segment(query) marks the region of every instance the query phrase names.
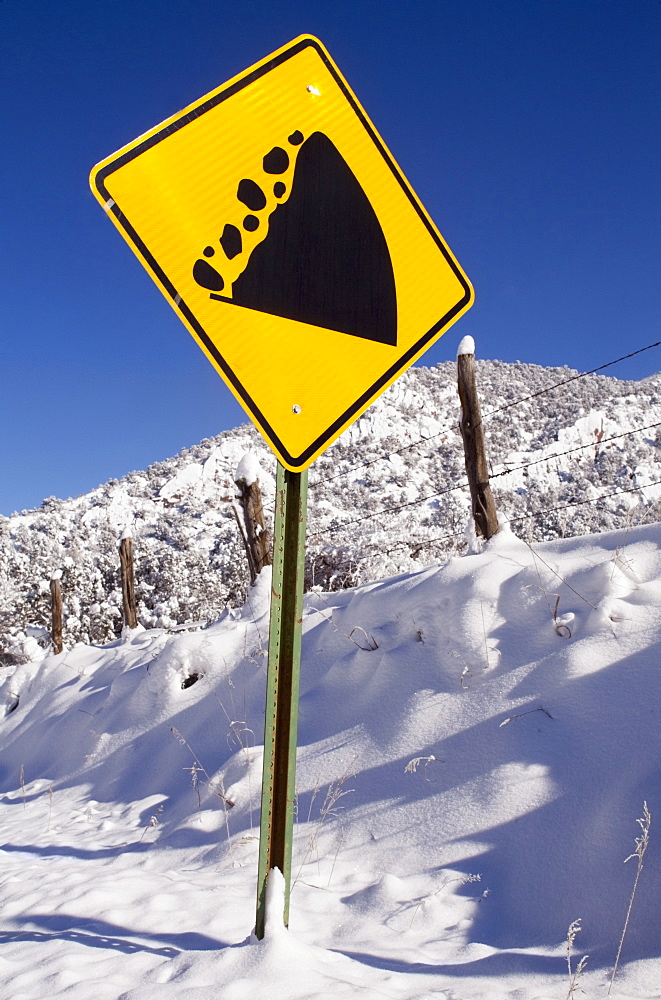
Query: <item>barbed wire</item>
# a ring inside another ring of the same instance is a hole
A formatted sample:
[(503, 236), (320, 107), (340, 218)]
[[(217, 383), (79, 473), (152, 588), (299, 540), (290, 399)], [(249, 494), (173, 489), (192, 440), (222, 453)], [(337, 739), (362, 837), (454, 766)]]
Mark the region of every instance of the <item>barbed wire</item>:
[[(503, 476), (526, 470), (536, 465), (558, 459), (574, 453), (592, 448), (600, 448), (615, 440), (635, 434), (644, 432), (661, 426), (660, 421), (611, 436), (605, 439), (590, 441), (562, 452), (543, 457), (514, 468), (491, 474), (490, 480)], [(455, 491), (468, 488), (468, 480), (416, 499), (352, 519), (340, 522), (334, 530), (383, 515), (399, 511), (408, 507), (417, 505)], [(312, 538), (324, 533), (327, 529), (323, 529), (312, 533), (307, 537)]]
[(514, 405), (518, 405), (529, 400), (537, 397), (551, 390), (562, 386), (581, 378), (594, 374), (622, 361), (626, 360), (648, 350), (661, 345), (660, 341), (639, 349), (621, 357), (599, 366), (591, 370), (577, 374), (559, 382), (545, 389), (543, 389), (497, 408), (484, 415), (482, 419), (486, 419), (501, 411)]
[[(571, 501), (566, 504), (513, 517), (503, 518), (504, 523), (509, 524), (519, 521), (557, 512), (574, 507), (598, 502), (612, 497), (639, 491), (655, 486), (661, 486), (661, 479), (646, 484), (624, 489), (620, 489), (599, 496), (578, 501)], [(465, 538), (465, 531), (452, 533), (432, 539), (404, 540), (395, 543), (385, 550), (386, 554), (397, 548), (410, 547), (413, 551), (435, 544), (450, 540), (455, 540)]]
[(490, 480), (519, 471), (523, 471), (535, 465), (558, 458), (562, 458), (575, 452), (592, 448), (598, 449), (615, 440), (656, 428), (661, 427), (661, 421), (610, 436), (609, 438), (596, 439), (585, 444), (577, 446), (560, 453), (556, 453), (541, 458), (517, 467), (490, 474)]
[[(589, 370), (564, 379), (536, 392), (505, 404), (482, 416), (482, 421), (513, 406), (516, 406), (531, 399), (536, 398), (555, 389), (574, 381), (596, 373), (653, 348), (661, 346), (661, 340), (641, 348)], [(314, 491), (322, 482), (325, 484), (359, 470), (367, 468), (380, 461), (388, 461), (392, 455), (397, 455), (420, 445), (439, 438), (443, 434), (458, 430), (454, 425), (441, 429), (433, 435), (423, 436), (395, 450), (390, 450), (387, 454), (381, 455), (323, 479), (318, 483), (310, 483), (309, 489)]]
[(595, 498), (590, 498), (578, 501), (571, 501), (566, 504), (527, 514), (514, 517), (508, 519), (508, 523), (532, 518), (586, 504), (599, 502), (599, 501), (624, 494), (635, 492), (655, 486), (661, 486), (661, 480), (624, 489), (618, 489), (610, 493), (601, 495)]
[[(388, 453), (366, 461), (352, 468), (328, 477), (324, 477), (323, 482), (326, 483), (350, 474), (355, 471), (369, 467), (377, 462), (389, 460), (393, 455), (397, 455), (421, 444), (438, 439), (443, 434), (447, 434), (458, 429), (458, 423), (456, 427), (444, 428), (431, 435), (419, 438), (414, 441), (395, 450), (390, 450)], [(320, 484), (314, 483), (309, 486), (313, 489)]]

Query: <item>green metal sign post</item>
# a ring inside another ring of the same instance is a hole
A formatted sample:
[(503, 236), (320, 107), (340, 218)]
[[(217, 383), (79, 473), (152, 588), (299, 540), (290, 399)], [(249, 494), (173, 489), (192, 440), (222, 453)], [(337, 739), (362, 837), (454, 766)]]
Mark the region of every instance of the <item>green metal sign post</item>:
[(269, 872), (278, 867), (285, 880), (283, 923), (288, 926), (293, 828), (302, 619), (307, 503), (307, 470), (300, 473), (289, 471), (278, 462), (273, 548), (274, 552), (269, 641), (261, 812), (256, 926), (255, 932), (258, 939), (263, 939), (266, 913), (266, 885)]

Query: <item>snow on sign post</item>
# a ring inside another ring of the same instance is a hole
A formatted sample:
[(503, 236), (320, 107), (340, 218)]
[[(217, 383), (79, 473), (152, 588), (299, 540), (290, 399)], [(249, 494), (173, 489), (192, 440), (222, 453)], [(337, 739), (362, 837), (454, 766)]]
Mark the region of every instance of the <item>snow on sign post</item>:
[[(269, 666), (270, 678), (267, 730), (273, 725), (273, 748), (267, 731), (259, 883), (258, 935), (263, 931), (266, 874), (274, 866), (286, 876), (285, 918), (287, 922), (297, 702), (300, 599), (280, 601), (282, 595), (301, 592), (307, 467), (473, 303), (471, 285), (323, 45), (313, 36), (301, 36), (144, 134), (96, 166), (90, 178), (94, 194), (279, 459)], [(290, 803), (284, 829), (270, 814), (280, 793)], [(287, 750), (279, 749), (279, 725), (287, 732)], [(279, 848), (274, 853), (270, 846), (274, 821)], [(275, 787), (266, 788), (267, 770)]]

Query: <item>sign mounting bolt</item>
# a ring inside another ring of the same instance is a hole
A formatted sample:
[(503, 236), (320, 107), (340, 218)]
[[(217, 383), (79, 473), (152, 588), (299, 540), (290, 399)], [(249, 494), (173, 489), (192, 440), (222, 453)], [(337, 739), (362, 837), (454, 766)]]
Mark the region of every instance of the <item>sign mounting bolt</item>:
[(302, 407), (298, 404), (294, 404), (292, 407), (292, 412), (296, 415), (300, 414)]
[(309, 85), (305, 88), (309, 93), (315, 96), (320, 96), (320, 92), (318, 88), (313, 85)]

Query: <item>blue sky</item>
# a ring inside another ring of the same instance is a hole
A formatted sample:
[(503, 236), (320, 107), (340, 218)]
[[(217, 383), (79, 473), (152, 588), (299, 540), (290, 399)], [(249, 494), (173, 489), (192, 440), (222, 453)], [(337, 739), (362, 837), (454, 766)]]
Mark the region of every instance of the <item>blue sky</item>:
[[(158, 0), (0, 0), (0, 78), (3, 102), (0, 174), (3, 325), (0, 346), (2, 389), (0, 513), (37, 506), (48, 495), (71, 496), (167, 456), (246, 419), (243, 412), (89, 192), (88, 173), (96, 162), (301, 33), (314, 33), (325, 43), (473, 283), (476, 305), (423, 357), (422, 364), (454, 358), (459, 339), (468, 333), (476, 338), (478, 357), (588, 369), (660, 339), (661, 4), (655, 0), (338, 0)], [(661, 369), (661, 347), (608, 371), (621, 378), (642, 378)]]

